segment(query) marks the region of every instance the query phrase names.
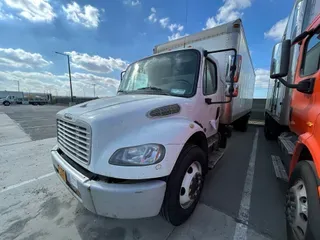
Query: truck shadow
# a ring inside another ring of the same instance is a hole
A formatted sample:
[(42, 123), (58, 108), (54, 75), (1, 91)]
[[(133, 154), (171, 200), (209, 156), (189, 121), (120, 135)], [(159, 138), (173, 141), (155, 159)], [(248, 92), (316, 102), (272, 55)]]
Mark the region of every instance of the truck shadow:
[(149, 239), (165, 239), (173, 229), (171, 225), (166, 222), (159, 216), (154, 217), (150, 218), (129, 220), (115, 219), (99, 216), (85, 209), (79, 202), (76, 207), (74, 223), (81, 238), (86, 240), (95, 239), (119, 240), (130, 239), (136, 240)]

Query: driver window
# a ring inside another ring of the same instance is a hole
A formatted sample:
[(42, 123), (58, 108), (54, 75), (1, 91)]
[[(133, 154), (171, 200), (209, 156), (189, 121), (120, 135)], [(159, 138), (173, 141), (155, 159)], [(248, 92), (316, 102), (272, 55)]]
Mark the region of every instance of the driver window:
[(304, 56), (304, 57), (301, 68), (301, 75), (304, 76), (311, 75), (318, 71), (320, 63), (320, 44), (319, 37), (320, 35), (316, 34), (315, 33), (308, 41), (305, 47), (306, 49)]
[(204, 81), (203, 94), (206, 95), (210, 95), (215, 93), (217, 89), (217, 82), (216, 73), (216, 69), (215, 65), (211, 62), (207, 60), (206, 59), (205, 68), (204, 77)]

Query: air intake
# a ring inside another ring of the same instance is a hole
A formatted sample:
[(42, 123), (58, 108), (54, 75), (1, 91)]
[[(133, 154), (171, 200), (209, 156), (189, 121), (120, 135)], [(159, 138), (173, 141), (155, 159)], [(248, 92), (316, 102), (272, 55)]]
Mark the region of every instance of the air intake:
[(147, 113), (147, 115), (149, 118), (164, 117), (179, 113), (181, 108), (180, 107), (178, 104), (171, 104), (173, 105), (169, 105), (157, 108), (152, 110)]

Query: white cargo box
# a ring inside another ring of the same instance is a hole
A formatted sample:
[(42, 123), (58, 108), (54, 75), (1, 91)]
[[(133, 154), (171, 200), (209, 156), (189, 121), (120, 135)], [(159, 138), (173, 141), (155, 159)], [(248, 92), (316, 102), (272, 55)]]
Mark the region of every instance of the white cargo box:
[[(154, 54), (162, 53), (163, 52), (185, 48), (202, 48), (208, 51), (212, 51), (221, 49), (232, 48), (237, 49), (238, 53), (242, 58), (242, 62), (238, 85), (239, 89), (238, 97), (233, 98), (232, 102), (228, 104), (223, 104), (223, 114), (219, 121), (224, 124), (229, 124), (250, 112), (252, 107), (255, 81), (255, 73), (246, 40), (243, 28), (242, 21), (239, 19), (232, 22), (228, 23), (188, 36), (179, 39), (155, 46), (154, 50)], [(234, 55), (232, 51), (228, 52), (216, 53), (212, 56), (219, 61), (220, 80), (227, 85), (228, 83), (226, 78), (229, 60), (230, 55)]]

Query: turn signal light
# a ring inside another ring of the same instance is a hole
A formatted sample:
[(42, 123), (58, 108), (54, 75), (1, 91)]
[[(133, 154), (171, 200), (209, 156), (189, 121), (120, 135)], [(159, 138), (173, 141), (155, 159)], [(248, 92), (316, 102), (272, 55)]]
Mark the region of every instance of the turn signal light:
[(233, 97), (237, 97), (239, 92), (239, 87), (237, 87), (234, 89), (233, 96)]

